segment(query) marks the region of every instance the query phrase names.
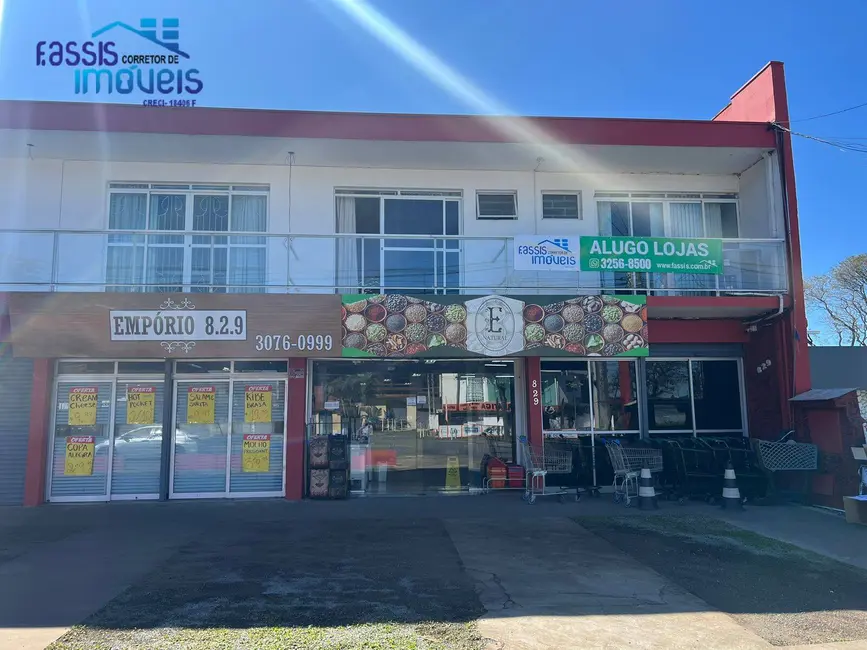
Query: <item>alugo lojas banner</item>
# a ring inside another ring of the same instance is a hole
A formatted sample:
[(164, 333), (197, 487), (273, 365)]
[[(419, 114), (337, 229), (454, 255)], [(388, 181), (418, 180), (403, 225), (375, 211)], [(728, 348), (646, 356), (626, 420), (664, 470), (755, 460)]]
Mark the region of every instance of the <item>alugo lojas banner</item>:
[(603, 271), (703, 274), (723, 274), (723, 248), (721, 239), (693, 239), (652, 237), (648, 238), (627, 237), (580, 236), (580, 270), (585, 271)]

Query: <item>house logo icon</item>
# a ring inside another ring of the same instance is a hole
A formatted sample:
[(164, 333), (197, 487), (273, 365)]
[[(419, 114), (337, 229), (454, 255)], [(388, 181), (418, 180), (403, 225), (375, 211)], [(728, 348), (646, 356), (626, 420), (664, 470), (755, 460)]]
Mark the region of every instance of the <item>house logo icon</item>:
[(567, 253), (571, 253), (569, 246), (569, 238), (556, 238), (554, 239), (546, 239), (542, 240), (537, 244), (540, 246), (547, 244), (559, 249), (563, 252)]
[[(92, 37), (97, 38), (110, 31), (120, 28), (133, 33), (167, 50), (173, 54), (189, 59), (191, 55), (180, 49), (179, 38), (179, 18), (163, 18), (159, 21), (155, 18), (141, 18), (139, 29), (121, 21), (115, 21), (93, 32)], [(158, 21), (160, 25), (160, 31), (158, 34)]]

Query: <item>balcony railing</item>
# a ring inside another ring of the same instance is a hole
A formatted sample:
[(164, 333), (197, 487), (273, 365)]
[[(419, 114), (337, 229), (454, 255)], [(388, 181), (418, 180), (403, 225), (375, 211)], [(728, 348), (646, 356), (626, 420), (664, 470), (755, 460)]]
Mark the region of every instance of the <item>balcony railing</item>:
[(357, 293), (361, 292), (551, 294), (610, 292), (662, 295), (710, 295), (777, 294), (788, 291), (784, 240), (754, 239), (723, 239), (724, 266), (722, 275), (532, 271), (514, 270), (512, 238), (414, 235), (296, 235), (237, 232), (0, 230), (0, 291), (85, 291), (279, 293)]

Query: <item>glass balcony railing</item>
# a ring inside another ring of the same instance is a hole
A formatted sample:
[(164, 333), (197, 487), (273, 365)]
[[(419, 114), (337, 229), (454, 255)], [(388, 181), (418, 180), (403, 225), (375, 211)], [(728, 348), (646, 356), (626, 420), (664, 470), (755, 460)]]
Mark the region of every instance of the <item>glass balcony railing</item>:
[(217, 232), (0, 230), (0, 291), (220, 292), (225, 293), (338, 293), (383, 292), (480, 294), (493, 293), (522, 295), (608, 292), (687, 296), (694, 295), (780, 294), (788, 291), (784, 240), (724, 240), (724, 269), (720, 275), (660, 274), (608, 272), (519, 271), (514, 268), (512, 238), (409, 235), (300, 235)]

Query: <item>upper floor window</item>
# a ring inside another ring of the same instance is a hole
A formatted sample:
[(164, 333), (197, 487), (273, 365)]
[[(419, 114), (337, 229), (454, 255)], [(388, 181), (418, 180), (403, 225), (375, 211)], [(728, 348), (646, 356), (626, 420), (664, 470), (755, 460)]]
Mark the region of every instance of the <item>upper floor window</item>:
[(705, 238), (738, 238), (739, 234), (737, 203), (737, 195), (729, 194), (653, 193), (596, 193), (600, 234), (611, 236)]
[(477, 194), (477, 215), (478, 219), (517, 219), (517, 202), (516, 204), (517, 193), (513, 191), (500, 192), (496, 191), (479, 191)]
[(262, 236), (237, 235), (237, 233), (266, 233), (268, 223), (268, 186), (250, 185), (111, 183), (109, 189), (108, 227), (114, 232), (108, 239), (106, 282), (108, 291), (195, 292), (261, 292), (266, 284), (266, 238)]
[(542, 219), (582, 219), (581, 210), (580, 192), (542, 192)]
[[(672, 193), (618, 193), (596, 192), (600, 236), (611, 236), (736, 239), (739, 235), (737, 195), (728, 194)], [(602, 272), (601, 284), (607, 288), (642, 290), (651, 288), (689, 291), (691, 296), (716, 287), (714, 276), (698, 274), (656, 274), (651, 278), (645, 273), (621, 272)]]

